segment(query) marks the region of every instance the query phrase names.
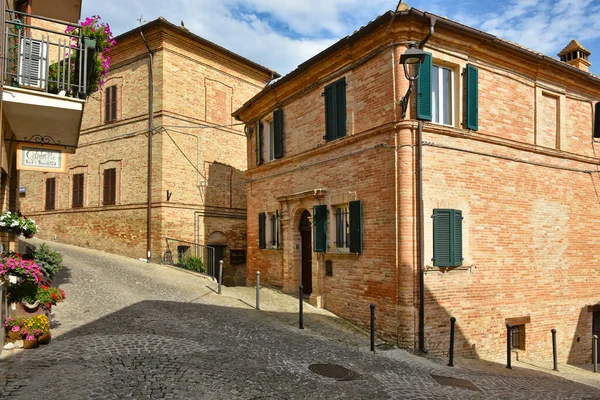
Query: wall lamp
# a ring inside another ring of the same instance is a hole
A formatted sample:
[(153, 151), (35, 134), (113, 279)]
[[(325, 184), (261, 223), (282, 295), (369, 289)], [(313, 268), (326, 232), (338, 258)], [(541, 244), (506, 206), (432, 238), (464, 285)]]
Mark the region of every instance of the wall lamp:
[(399, 63), (403, 65), (406, 79), (409, 80), (410, 84), (408, 89), (404, 97), (400, 101), (402, 109), (402, 118), (406, 118), (406, 112), (410, 96), (414, 86), (414, 83), (419, 75), (420, 67), (426, 56), (426, 53), (417, 47), (415, 42), (410, 42), (408, 49), (401, 55)]

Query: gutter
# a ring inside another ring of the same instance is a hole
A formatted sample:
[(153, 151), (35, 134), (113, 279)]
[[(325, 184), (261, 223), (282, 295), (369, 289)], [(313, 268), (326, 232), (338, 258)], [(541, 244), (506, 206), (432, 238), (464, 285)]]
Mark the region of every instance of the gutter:
[(148, 145), (147, 156), (148, 160), (147, 183), (147, 255), (146, 259), (149, 264), (151, 258), (151, 249), (152, 245), (151, 240), (152, 228), (151, 224), (152, 208), (152, 143), (154, 126), (153, 123), (153, 108), (154, 104), (153, 99), (154, 95), (153, 72), (153, 53), (144, 37), (142, 29), (140, 28), (139, 32), (148, 51), (149, 67), (149, 96), (148, 115), (149, 113), (148, 122)]
[[(418, 250), (419, 294), (419, 322), (418, 326), (419, 336), (419, 350), (425, 354), (429, 352), (425, 347), (425, 310), (424, 255), (424, 215), (423, 194), (422, 151), (423, 153), (422, 140), (423, 121), (418, 119), (417, 147), (417, 168), (416, 172), (417, 200), (417, 210), (418, 218), (417, 222), (418, 240)], [(423, 49), (428, 40), (433, 36), (436, 17), (430, 15), (429, 19), (430, 23), (429, 33), (419, 45), (419, 49)]]

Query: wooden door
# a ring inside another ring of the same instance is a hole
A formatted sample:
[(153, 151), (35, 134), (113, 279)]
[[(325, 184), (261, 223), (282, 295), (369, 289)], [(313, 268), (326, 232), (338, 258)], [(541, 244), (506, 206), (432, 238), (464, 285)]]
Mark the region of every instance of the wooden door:
[(301, 216), (299, 229), (301, 234), (302, 267), (302, 279), (303, 291), (305, 295), (310, 295), (312, 291), (312, 233), (310, 219), (309, 221), (310, 214), (306, 209)]
[[(600, 339), (600, 311), (594, 311), (593, 314), (593, 335), (597, 335)], [(599, 351), (597, 353), (598, 362), (600, 363), (600, 348)], [(598, 347), (600, 347), (600, 343)]]

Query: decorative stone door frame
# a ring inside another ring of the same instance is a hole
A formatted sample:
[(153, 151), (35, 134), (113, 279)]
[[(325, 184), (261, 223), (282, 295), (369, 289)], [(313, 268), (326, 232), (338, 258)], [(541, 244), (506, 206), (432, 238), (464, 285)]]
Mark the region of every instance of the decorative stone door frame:
[[(281, 205), (281, 213), (280, 217), (281, 231), (283, 238), (283, 291), (290, 293), (297, 293), (302, 279), (302, 260), (301, 237), (299, 229), (300, 219), (304, 210), (309, 210), (311, 227), (313, 223), (313, 206), (318, 205), (323, 205), (326, 191), (322, 189), (311, 190), (277, 197)], [(322, 308), (323, 288), (323, 279), (325, 267), (325, 258), (324, 253), (313, 253), (312, 262), (312, 293), (310, 297), (310, 303)]]

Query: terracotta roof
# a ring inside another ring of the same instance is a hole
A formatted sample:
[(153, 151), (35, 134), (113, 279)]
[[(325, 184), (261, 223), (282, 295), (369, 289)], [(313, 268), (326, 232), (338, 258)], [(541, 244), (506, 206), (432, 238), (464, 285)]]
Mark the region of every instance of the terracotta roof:
[(588, 56), (589, 54), (590, 56), (591, 52), (582, 46), (577, 40), (574, 39), (570, 41), (570, 42), (567, 46), (558, 53), (558, 57), (568, 53), (579, 50), (586, 52)]

